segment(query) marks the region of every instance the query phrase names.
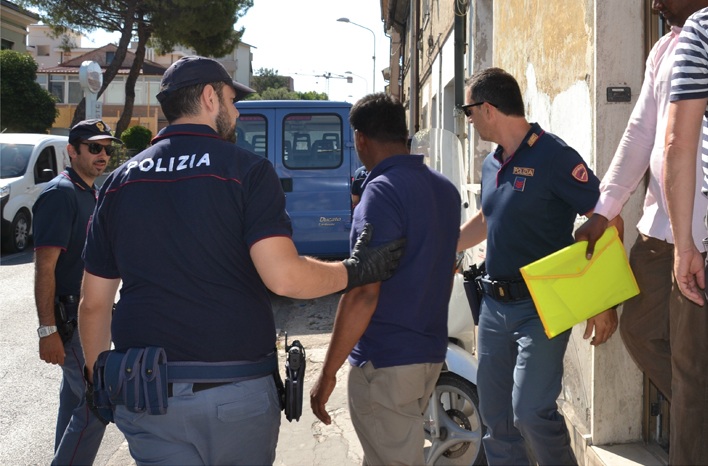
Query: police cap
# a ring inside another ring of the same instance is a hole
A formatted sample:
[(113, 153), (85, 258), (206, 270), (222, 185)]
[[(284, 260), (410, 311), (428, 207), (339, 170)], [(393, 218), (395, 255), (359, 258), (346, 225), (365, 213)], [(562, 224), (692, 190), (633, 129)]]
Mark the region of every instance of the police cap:
[(110, 139), (122, 143), (122, 141), (111, 134), (111, 128), (100, 119), (91, 119), (81, 121), (70, 129), (69, 138), (69, 143), (74, 143), (78, 141), (93, 141), (105, 139)]
[(158, 101), (162, 102), (173, 92), (179, 89), (190, 86), (215, 82), (224, 82), (229, 85), (235, 90), (237, 100), (241, 100), (247, 95), (256, 92), (256, 91), (234, 80), (220, 63), (215, 60), (209, 58), (197, 56), (187, 56), (180, 59), (175, 62), (167, 69), (162, 78), (161, 82), (160, 91), (157, 95)]

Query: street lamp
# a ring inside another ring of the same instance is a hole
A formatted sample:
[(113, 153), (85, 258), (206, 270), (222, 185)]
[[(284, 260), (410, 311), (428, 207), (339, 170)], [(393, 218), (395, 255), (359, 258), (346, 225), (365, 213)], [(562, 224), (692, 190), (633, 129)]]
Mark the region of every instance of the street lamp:
[(367, 30), (372, 33), (373, 39), (373, 46), (374, 44), (372, 60), (373, 58), (373, 68), (372, 89), (372, 93), (376, 92), (375, 91), (376, 66), (376, 38), (374, 31), (366, 27), (354, 22), (349, 20), (349, 18), (344, 17), (337, 19), (338, 22), (342, 22), (351, 24), (362, 28)]
[(345, 71), (345, 73), (343, 74), (348, 75), (355, 76), (365, 81), (366, 88), (368, 91), (368, 81), (363, 77), (357, 74), (355, 74), (350, 71)]

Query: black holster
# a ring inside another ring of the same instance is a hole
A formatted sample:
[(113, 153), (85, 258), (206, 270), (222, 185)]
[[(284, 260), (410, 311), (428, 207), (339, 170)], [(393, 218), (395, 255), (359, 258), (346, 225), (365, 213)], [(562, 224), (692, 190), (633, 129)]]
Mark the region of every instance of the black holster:
[(475, 325), (478, 325), (479, 320), (480, 308), (483, 295), (483, 292), (481, 284), (481, 278), (486, 275), (486, 267), (484, 261), (478, 265), (474, 264), (469, 268), (463, 272), (464, 282), (464, 286), (469, 304), (472, 312), (473, 320)]
[(63, 343), (65, 344), (71, 340), (77, 325), (76, 319), (68, 319), (65, 306), (59, 299), (55, 299), (55, 304), (54, 309), (56, 326)]
[(301, 343), (297, 340), (293, 341), (292, 345), (287, 346), (287, 336), (286, 339), (286, 352), (287, 356), (285, 366), (286, 377), (284, 388), (284, 407), (286, 418), (291, 423), (293, 419), (299, 422), (302, 412), (304, 385), (304, 377), (306, 365), (306, 357), (305, 350)]

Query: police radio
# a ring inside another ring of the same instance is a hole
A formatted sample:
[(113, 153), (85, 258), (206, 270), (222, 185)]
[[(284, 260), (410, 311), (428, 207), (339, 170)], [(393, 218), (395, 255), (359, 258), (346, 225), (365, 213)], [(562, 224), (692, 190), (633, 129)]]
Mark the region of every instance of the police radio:
[(288, 345), (286, 332), (285, 337), (285, 348), (286, 354), (285, 371), (286, 375), (285, 384), (285, 412), (286, 418), (290, 423), (294, 419), (298, 422), (302, 412), (303, 397), (304, 387), (304, 377), (306, 365), (306, 357), (305, 350), (299, 340), (294, 340), (292, 345)]

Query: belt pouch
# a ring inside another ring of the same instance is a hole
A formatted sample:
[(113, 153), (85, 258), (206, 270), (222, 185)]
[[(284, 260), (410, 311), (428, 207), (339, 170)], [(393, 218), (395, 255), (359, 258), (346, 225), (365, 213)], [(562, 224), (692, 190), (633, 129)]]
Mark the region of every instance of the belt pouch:
[(146, 348), (129, 348), (125, 352), (109, 351), (106, 358), (103, 383), (110, 402), (113, 406), (125, 405), (128, 410), (135, 413), (165, 414), (167, 406), (167, 364), (166, 355), (163, 348), (153, 347)]
[(149, 414), (157, 415), (166, 413), (168, 401), (167, 363), (166, 354), (163, 348), (157, 347), (149, 347), (145, 349), (142, 362), (142, 392), (145, 402), (145, 408)]

